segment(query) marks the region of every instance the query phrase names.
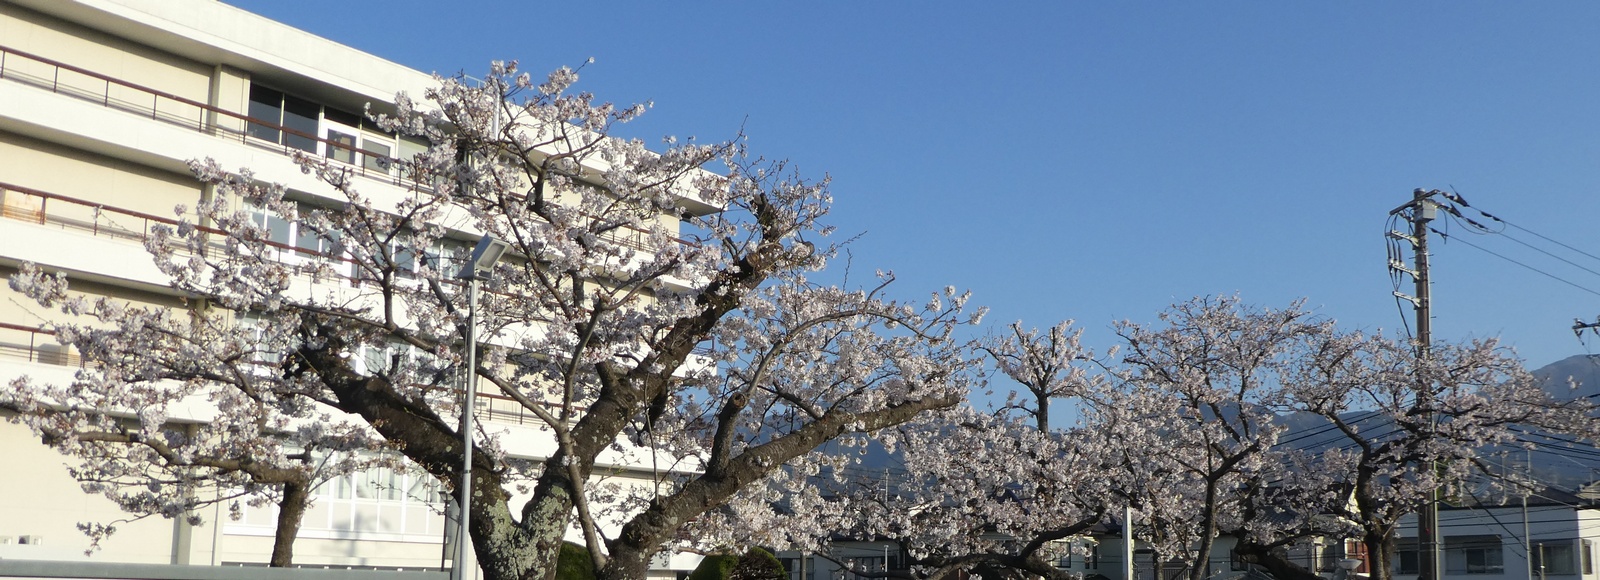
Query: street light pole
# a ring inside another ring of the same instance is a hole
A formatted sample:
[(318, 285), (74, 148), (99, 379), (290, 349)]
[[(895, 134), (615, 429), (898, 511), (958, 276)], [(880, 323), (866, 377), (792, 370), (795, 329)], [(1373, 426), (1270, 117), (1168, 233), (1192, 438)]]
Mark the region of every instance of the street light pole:
[(459, 513), (456, 543), (456, 553), (451, 572), (452, 580), (466, 580), (470, 538), (469, 534), (472, 482), (474, 415), (477, 380), (476, 376), (477, 356), (477, 307), (480, 282), (491, 277), (494, 265), (508, 248), (508, 244), (486, 234), (479, 241), (467, 263), (456, 277), (468, 281), (468, 320), (465, 334), (466, 372), (463, 404), (461, 414), (461, 434), (463, 446), (463, 460), (458, 498)]

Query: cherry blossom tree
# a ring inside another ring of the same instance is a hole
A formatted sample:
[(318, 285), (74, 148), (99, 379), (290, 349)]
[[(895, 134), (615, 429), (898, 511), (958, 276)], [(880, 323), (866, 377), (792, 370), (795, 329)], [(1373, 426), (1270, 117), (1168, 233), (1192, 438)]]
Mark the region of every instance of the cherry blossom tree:
[[(498, 62), (478, 85), (447, 78), (418, 101), (400, 94), (395, 113), (375, 117), (385, 128), (432, 145), (400, 168), (416, 185), (401, 199), (364, 192), (351, 167), (308, 156), (297, 161), (327, 184), (323, 203), (204, 160), (191, 165), (213, 194), (193, 208), (177, 208), (183, 225), (159, 232), (146, 244), (175, 289), (203, 308), (183, 312), (68, 299), (61, 279), (28, 269), (11, 283), (42, 304), (93, 315), (100, 330), (55, 329), (88, 360), (85, 379), (42, 395), (38, 416), (74, 433), (86, 429), (60, 408), (140, 409), (120, 392), (131, 388), (209, 400), (220, 407), (258, 403), (265, 430), (288, 451), (312, 422), (368, 446), (386, 447), (449, 487), (460, 480), (459, 375), (466, 371), (540, 421), (556, 444), (552, 455), (523, 470), (511, 460), (491, 426), (475, 432), (470, 535), (486, 579), (549, 579), (568, 530), (583, 534), (599, 578), (643, 578), (651, 558), (696, 525), (695, 548), (727, 541), (726, 513), (741, 511), (748, 525), (772, 509), (759, 500), (787, 473), (828, 462), (814, 451), (828, 440), (887, 429), (962, 401), (973, 379), (970, 348), (950, 335), (982, 314), (966, 311), (967, 296), (950, 287), (914, 304), (886, 298), (892, 274), (863, 289), (831, 287), (810, 279), (836, 252), (827, 242), (828, 181), (807, 181), (786, 164), (748, 156), (742, 143), (667, 142), (659, 152), (609, 133), (646, 109), (619, 108), (570, 89), (578, 74), (565, 68), (540, 81)], [(481, 232), (509, 242), (511, 258), (500, 261), (477, 306), (479, 365), (463, 369), (469, 313), (448, 244)], [(601, 453), (616, 453), (642, 465), (670, 461), (647, 486), (591, 485)], [(271, 239), (272, 218), (299, 224), (298, 260)], [(229, 429), (252, 414), (217, 413), (210, 423)], [(229, 368), (253, 359), (266, 371)]]
[[(1565, 400), (1540, 390), (1514, 358), (1491, 342), (1439, 345), (1423, 360), (1411, 344), (1344, 330), (1294, 304), (1284, 309), (1253, 307), (1226, 296), (1174, 304), (1154, 326), (1122, 322), (1119, 363), (1109, 364), (1082, 349), (1067, 325), (1046, 333), (1020, 331), (1020, 325), (983, 347), (1027, 393), (1008, 397), (997, 412), (958, 411), (928, 417), (877, 435), (898, 450), (908, 474), (903, 481), (835, 476), (820, 497), (807, 497), (791, 517), (810, 521), (814, 530), (898, 543), (910, 555), (912, 577), (939, 578), (962, 570), (993, 578), (1022, 574), (1061, 577), (1049, 564), (1049, 544), (1115, 518), (1124, 505), (1135, 509), (1134, 534), (1156, 551), (1155, 565), (1178, 559), (1187, 577), (1204, 577), (1215, 537), (1232, 534), (1240, 555), (1283, 578), (1311, 579), (1318, 573), (1289, 560), (1283, 549), (1313, 538), (1359, 538), (1367, 544), (1375, 578), (1388, 577), (1398, 519), (1424, 506), (1432, 487), (1457, 488), (1488, 470), (1481, 455), (1515, 441), (1516, 429), (1533, 428), (1593, 439), (1595, 407), (1585, 400)], [(1071, 394), (1079, 417), (1068, 427), (1042, 430), (1040, 393)]]
[[(275, 503), (279, 515), (269, 565), (286, 567), (293, 562), (293, 542), (315, 487), (331, 478), (379, 466), (399, 467), (381, 441), (368, 437), (363, 427), (331, 420), (330, 414), (279, 396), (250, 354), (250, 346), (230, 329), (214, 328), (191, 333), (190, 325), (210, 326), (214, 319), (187, 320), (165, 309), (128, 312), (117, 301), (99, 300), (91, 306), (80, 299), (64, 305), (67, 311), (146, 328), (141, 341), (129, 341), (116, 331), (68, 324), (56, 327), (58, 339), (79, 348), (90, 371), (67, 385), (43, 385), (24, 377), (0, 388), (0, 408), (11, 412), (9, 419), (28, 426), (49, 445), (75, 460), (68, 469), (88, 493), (101, 493), (137, 519), (152, 516), (186, 519), (198, 526), (198, 509), (214, 503), (226, 503), (236, 519), (243, 501), (257, 507)], [(18, 285), (33, 288), (49, 305), (65, 286), (62, 277), (43, 278), (36, 268), (24, 267)], [(91, 537), (91, 552), (123, 522), (85, 522), (79, 526)], [(141, 359), (137, 368), (114, 368), (105, 361)], [(193, 342), (198, 335), (218, 339), (208, 343)], [(200, 399), (210, 408), (196, 409)]]
[(1413, 345), (1379, 335), (1346, 332), (1321, 335), (1308, 355), (1299, 359), (1284, 386), (1288, 408), (1325, 420), (1327, 438), (1335, 441), (1321, 449), (1306, 449), (1323, 480), (1303, 480), (1301, 498), (1353, 523), (1369, 555), (1369, 575), (1378, 580), (1390, 578), (1396, 528), (1401, 517), (1427, 506), (1432, 488), (1443, 488), (1447, 497), (1491, 472), (1483, 454), (1516, 443), (1519, 428), (1534, 428), (1595, 440), (1594, 404), (1586, 399), (1562, 399), (1542, 389), (1516, 358), (1492, 340), (1434, 346), (1422, 357)]
[(1008, 401), (1008, 405), (1023, 410), (1034, 417), (1039, 432), (1050, 432), (1050, 402), (1054, 399), (1082, 396), (1101, 375), (1095, 373), (1093, 354), (1085, 351), (1081, 345), (1082, 330), (1072, 328), (1074, 322), (1068, 319), (1042, 333), (1036, 329), (1024, 331), (1020, 321), (1009, 325), (1000, 336), (985, 341), (981, 347), (990, 357), (1000, 372), (1024, 387), (1032, 397), (1031, 401)]
[[(1102, 522), (1115, 499), (1109, 484), (1122, 456), (1107, 449), (1097, 432), (1049, 427), (1050, 398), (1082, 395), (1085, 390), (1101, 384), (1090, 371), (1097, 362), (1093, 353), (1083, 348), (1071, 323), (1062, 323), (1046, 333), (1024, 331), (1016, 323), (1005, 336), (983, 340), (980, 347), (1005, 375), (1014, 377), (1028, 391), (1021, 403), (1015, 394), (996, 408), (983, 410), (968, 404), (873, 434), (846, 438), (845, 452), (880, 445), (893, 452), (898, 465), (880, 472), (853, 468), (853, 452), (833, 456), (834, 463), (785, 472), (789, 485), (771, 485), (769, 496), (754, 501), (778, 501), (785, 506), (780, 525), (756, 526), (742, 532), (753, 541), (825, 554), (831, 538), (894, 542), (905, 557), (906, 569), (889, 571), (854, 568), (850, 562), (838, 563), (863, 577), (956, 578), (972, 573), (985, 578), (1041, 577), (1066, 579), (1072, 576), (1054, 566), (1064, 547)], [(730, 520), (745, 520), (743, 514), (733, 514)]]
[(1273, 419), (1283, 375), (1302, 352), (1306, 338), (1325, 331), (1332, 323), (1316, 320), (1297, 303), (1283, 310), (1245, 306), (1237, 297), (1199, 298), (1176, 305), (1160, 315), (1161, 326), (1149, 326), (1123, 321), (1117, 329), (1126, 345), (1123, 360), (1132, 392), (1149, 391), (1148, 398), (1169, 402), (1157, 405), (1173, 409), (1177, 418), (1158, 428), (1169, 460), (1199, 488), (1186, 509), (1162, 514), (1178, 521), (1193, 517), (1187, 526), (1178, 527), (1168, 540), (1187, 544), (1189, 579), (1198, 580), (1207, 577), (1211, 548), (1218, 534), (1243, 528), (1240, 491), (1261, 474), (1280, 466), (1271, 451), (1283, 429)]

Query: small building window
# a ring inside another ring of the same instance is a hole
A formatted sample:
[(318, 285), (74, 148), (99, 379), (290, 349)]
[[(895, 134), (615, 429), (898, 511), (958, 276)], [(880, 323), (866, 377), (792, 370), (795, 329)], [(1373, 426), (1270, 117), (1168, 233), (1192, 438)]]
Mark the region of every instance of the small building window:
[(1594, 574), (1593, 556), (1594, 546), (1592, 541), (1588, 540), (1582, 540), (1582, 546), (1580, 555), (1582, 566), (1582, 573), (1586, 575)]
[(1482, 536), (1456, 536), (1446, 538), (1444, 543), (1446, 567), (1447, 573), (1468, 574), (1504, 574), (1503, 547), (1500, 536), (1484, 535)]
[(316, 103), (295, 97), (273, 89), (252, 83), (247, 113), (250, 118), (260, 121), (249, 123), (246, 134), (256, 138), (314, 153), (318, 150), (316, 137), (322, 107)]
[[(252, 83), (247, 113), (250, 118), (264, 121), (273, 125), (279, 125), (281, 121), (283, 93)], [(247, 132), (250, 136), (275, 143), (280, 143), (281, 132), (275, 127), (257, 123), (250, 123), (247, 128)]]
[(1540, 541), (1533, 544), (1531, 556), (1534, 570), (1536, 574), (1541, 572), (1546, 575), (1576, 575), (1578, 571), (1573, 540)]
[(1396, 543), (1395, 556), (1392, 565), (1394, 575), (1415, 575), (1420, 574), (1420, 561), (1417, 541), (1413, 539), (1402, 539)]

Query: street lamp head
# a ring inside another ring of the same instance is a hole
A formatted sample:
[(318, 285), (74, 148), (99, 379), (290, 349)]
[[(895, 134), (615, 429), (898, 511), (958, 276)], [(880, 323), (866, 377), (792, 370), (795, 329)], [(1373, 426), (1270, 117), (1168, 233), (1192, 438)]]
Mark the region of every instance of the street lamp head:
[(492, 277), (493, 267), (509, 247), (508, 243), (486, 234), (479, 241), (473, 250), (468, 261), (457, 275), (456, 278), (486, 280)]

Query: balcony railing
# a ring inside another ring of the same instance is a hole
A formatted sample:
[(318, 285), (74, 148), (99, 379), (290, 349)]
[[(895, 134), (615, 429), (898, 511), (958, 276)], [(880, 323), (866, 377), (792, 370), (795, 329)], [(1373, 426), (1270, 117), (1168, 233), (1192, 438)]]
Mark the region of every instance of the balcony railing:
[(65, 366), (82, 366), (82, 359), (68, 347), (55, 342), (53, 331), (39, 327), (32, 327), (0, 322), (0, 357), (37, 363)]
[[(420, 184), (406, 178), (403, 160), (305, 133), (271, 122), (259, 119), (22, 51), (0, 45), (0, 79), (22, 83), (122, 111), (222, 138), (278, 151), (286, 155), (302, 150), (290, 146), (286, 138), (277, 143), (248, 136), (248, 128), (253, 125), (323, 144), (325, 151), (343, 150), (348, 158), (376, 160), (375, 164), (386, 169), (373, 168), (361, 163), (341, 163), (357, 174), (403, 186)], [(335, 155), (329, 154), (330, 159), (338, 159)], [(389, 167), (401, 168), (390, 172)]]
[[(0, 79), (18, 82), (115, 109), (234, 141), (275, 150), (286, 155), (302, 150), (289, 146), (287, 138), (277, 143), (249, 136), (249, 127), (253, 125), (323, 144), (324, 151), (342, 150), (349, 154), (341, 156), (329, 154), (327, 158), (349, 168), (356, 174), (406, 187), (428, 189), (432, 186), (406, 178), (406, 161), (302, 132), (282, 125), (255, 118), (26, 52), (0, 45)], [(641, 251), (654, 251), (641, 240), (647, 233), (640, 227), (626, 226), (604, 233), (601, 238)], [(342, 158), (377, 160), (377, 166), (398, 168), (394, 171), (369, 167), (366, 163), (346, 163)], [(673, 238), (674, 244), (695, 245), (690, 241)]]
[[(325, 155), (328, 159), (346, 166), (356, 174), (406, 187), (430, 189), (431, 185), (408, 179), (407, 161), (305, 133), (276, 123), (259, 119), (22, 51), (0, 45), (0, 79), (18, 82), (115, 109), (234, 141), (274, 150), (286, 155), (302, 150), (289, 146), (287, 138), (278, 143), (250, 136), (248, 128), (252, 125), (322, 144), (324, 151), (345, 151), (347, 155)], [(653, 251), (642, 240), (646, 233), (642, 228), (627, 226), (619, 230), (607, 231), (601, 238), (642, 251)], [(370, 167), (364, 163), (345, 162), (343, 158), (377, 160), (377, 166), (396, 168), (392, 171)], [(695, 245), (690, 241), (672, 238), (676, 244)]]
[[(104, 205), (8, 183), (0, 182), (0, 217), (56, 227), (66, 230), (85, 232), (98, 236), (137, 241), (142, 241), (149, 236), (153, 225), (162, 224), (176, 227), (178, 222), (173, 219)], [(222, 232), (201, 228), (216, 233)]]

